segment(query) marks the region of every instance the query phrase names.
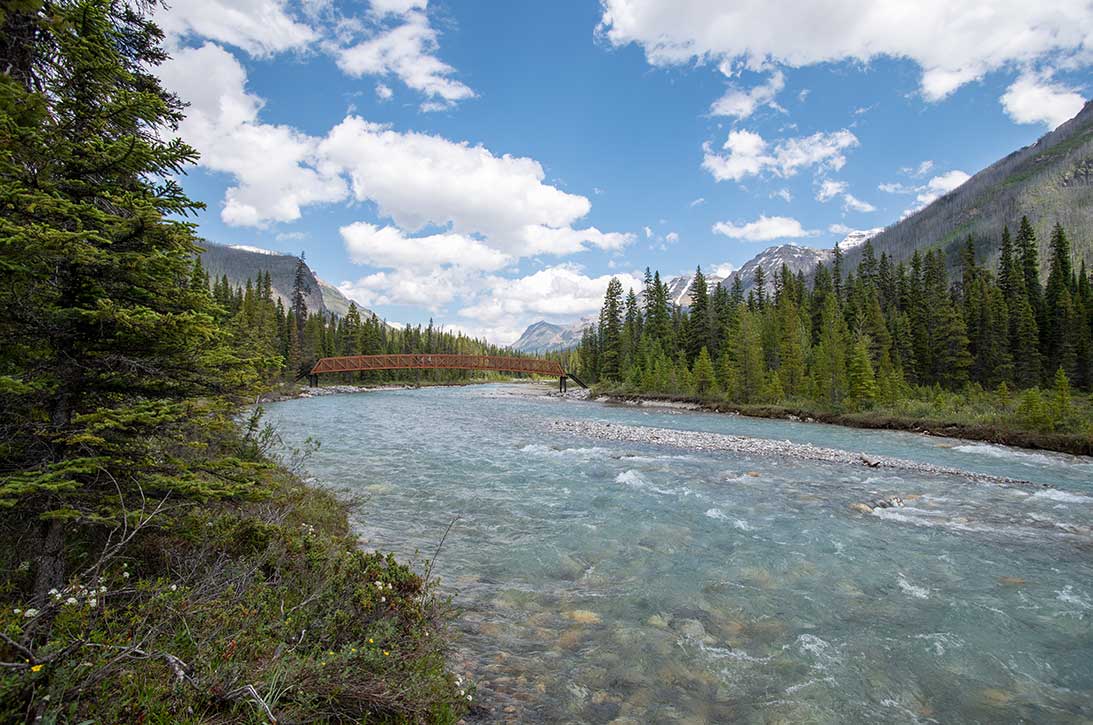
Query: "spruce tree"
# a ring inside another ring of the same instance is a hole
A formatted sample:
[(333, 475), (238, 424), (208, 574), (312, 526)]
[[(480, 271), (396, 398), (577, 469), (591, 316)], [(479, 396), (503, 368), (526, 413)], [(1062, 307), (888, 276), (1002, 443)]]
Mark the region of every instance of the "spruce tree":
[(848, 335), (844, 318), (838, 307), (834, 294), (826, 297), (822, 316), (821, 331), (819, 341), (814, 351), (812, 371), (813, 375), (813, 383), (817, 397), (821, 402), (834, 407), (840, 406), (845, 398), (847, 386), (846, 373), (846, 355)]
[(867, 335), (859, 335), (854, 345), (849, 362), (847, 395), (851, 406), (857, 409), (866, 409), (872, 407), (877, 397), (877, 386), (871, 361), (870, 348)]
[(600, 346), (601, 354), (599, 374), (602, 379), (613, 382), (621, 381), (622, 347), (622, 314), (623, 306), (621, 282), (613, 276), (608, 285), (600, 315), (599, 324)]
[(179, 139), (166, 139), (183, 116), (180, 101), (161, 87), (153, 68), (165, 59), (161, 33), (146, 17), (122, 2), (5, 3), (3, 8), (5, 68), (0, 69), (0, 239), (0, 267), (5, 273), (0, 295), (0, 446), (0, 506), (17, 510), (27, 525), (38, 528), (35, 595), (41, 602), (50, 588), (63, 586), (67, 564), (101, 551), (102, 538), (144, 500), (205, 498), (233, 493), (245, 488), (246, 479), (210, 461), (197, 465), (169, 439), (199, 438), (208, 425), (227, 424), (226, 409), (217, 406), (218, 396), (253, 381), (253, 370), (228, 350), (204, 276), (196, 276), (192, 260), (200, 251), (191, 224), (181, 220), (199, 209), (173, 180), (197, 159), (194, 150)]
[(702, 347), (696, 358), (692, 373), (693, 384), (696, 393), (702, 395), (714, 392), (716, 388), (716, 379), (712, 362), (707, 347)]
[(707, 280), (699, 265), (696, 269), (689, 291), (691, 298), (689, 317), (689, 326), (687, 338), (687, 355), (689, 363), (696, 360), (701, 349), (712, 347), (712, 329)]

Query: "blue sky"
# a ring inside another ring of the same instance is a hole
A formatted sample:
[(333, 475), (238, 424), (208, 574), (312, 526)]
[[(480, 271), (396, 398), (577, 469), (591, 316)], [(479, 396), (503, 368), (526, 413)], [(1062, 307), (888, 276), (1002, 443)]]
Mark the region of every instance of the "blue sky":
[(850, 0), (816, 2), (687, 0), (588, 0), (552, 3), (401, 0), (178, 0), (160, 16), (173, 58), (160, 71), (164, 83), (192, 105), (179, 133), (202, 153), (201, 164), (183, 180), (189, 194), (209, 204), (199, 220), (201, 235), (214, 242), (304, 252), (315, 272), (385, 318), (399, 322), (438, 321), (499, 343), (512, 342), (528, 323), (541, 319), (564, 322), (595, 313), (611, 274), (632, 285), (647, 264), (666, 274), (737, 267), (769, 245), (787, 242), (828, 248), (850, 231), (884, 227), (1072, 116), (1089, 94), (1093, 47), (1093, 9), (1085, 0), (900, 3)]

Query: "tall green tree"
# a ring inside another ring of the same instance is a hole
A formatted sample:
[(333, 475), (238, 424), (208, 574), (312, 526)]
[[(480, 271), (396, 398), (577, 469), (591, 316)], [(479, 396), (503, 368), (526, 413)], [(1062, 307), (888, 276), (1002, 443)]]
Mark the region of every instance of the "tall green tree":
[(88, 541), (119, 524), (140, 499), (205, 498), (244, 490), (247, 480), (208, 462), (192, 468), (185, 453), (167, 443), (173, 435), (199, 439), (193, 427), (227, 423), (226, 414), (213, 406), (218, 395), (253, 381), (253, 370), (230, 353), (203, 275), (198, 284), (192, 259), (200, 251), (191, 224), (180, 220), (200, 209), (173, 180), (197, 159), (194, 150), (170, 134), (182, 117), (181, 102), (162, 88), (153, 70), (165, 57), (160, 30), (126, 3), (86, 0), (44, 3), (31, 0), (0, 5), (5, 66), (0, 73), (0, 265), (5, 278), (0, 293), (0, 460), (0, 506), (17, 510), (39, 542), (35, 588), (38, 599), (65, 581), (68, 557), (80, 557), (77, 541)]

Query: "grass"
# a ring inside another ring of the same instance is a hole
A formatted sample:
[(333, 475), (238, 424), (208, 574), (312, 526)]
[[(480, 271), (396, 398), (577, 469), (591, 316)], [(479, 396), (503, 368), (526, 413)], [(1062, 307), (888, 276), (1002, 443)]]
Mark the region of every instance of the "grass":
[(472, 690), (447, 669), (448, 626), (453, 610), (428, 581), (387, 554), (363, 552), (348, 523), (348, 503), (326, 490), (307, 485), (281, 465), (267, 463), (249, 500), (187, 506), (155, 514), (115, 555), (103, 556), (104, 537), (85, 536), (70, 543), (72, 562), (98, 561), (86, 577), (75, 577), (46, 604), (28, 612), (35, 544), (29, 525), (10, 515), (0, 519), (0, 564), (6, 573), (0, 592), (0, 659), (10, 664), (0, 671), (0, 721), (185, 723), (330, 722), (457, 722), (471, 707)]

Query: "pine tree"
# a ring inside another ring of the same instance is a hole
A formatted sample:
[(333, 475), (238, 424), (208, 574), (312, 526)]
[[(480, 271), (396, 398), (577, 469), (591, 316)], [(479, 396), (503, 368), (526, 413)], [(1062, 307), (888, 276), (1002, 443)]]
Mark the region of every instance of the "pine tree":
[[(179, 220), (199, 209), (173, 180), (197, 159), (194, 150), (178, 139), (164, 140), (182, 117), (181, 102), (162, 88), (152, 69), (166, 58), (157, 27), (125, 3), (8, 3), (3, 5), (5, 67), (0, 70), (0, 239), (0, 265), (5, 283), (0, 288), (0, 452), (0, 506), (16, 509), (26, 522), (40, 522), (35, 594), (42, 604), (50, 587), (63, 587), (67, 564), (98, 555), (108, 534), (141, 500), (211, 498), (239, 491), (229, 466), (210, 476), (220, 463), (192, 467), (177, 439), (208, 437), (207, 426), (226, 424), (227, 414), (216, 396), (254, 381), (253, 369), (229, 351), (207, 288), (198, 282), (193, 259), (200, 251), (191, 225)], [(202, 417), (192, 416), (189, 400), (201, 396)]]
[(741, 402), (750, 403), (758, 401), (765, 381), (765, 371), (762, 358), (761, 337), (756, 314), (744, 308), (738, 316), (738, 329), (732, 341), (733, 378), (734, 386), (732, 393), (735, 399)]
[(600, 377), (606, 381), (617, 382), (621, 380), (622, 346), (622, 284), (617, 278), (613, 277), (609, 282), (600, 316), (599, 327), (601, 356), (600, 365)]
[(716, 380), (713, 365), (707, 347), (702, 347), (697, 357), (692, 371), (693, 383), (696, 393), (702, 395), (714, 392), (716, 388)]
[(689, 292), (691, 297), (691, 302), (688, 320), (689, 324), (687, 339), (687, 354), (689, 363), (696, 360), (701, 349), (712, 347), (712, 329), (707, 281), (699, 265), (696, 270)]
[(870, 357), (868, 336), (860, 335), (854, 345), (849, 363), (847, 396), (852, 407), (856, 409), (866, 409), (872, 407), (877, 397), (877, 386)]
[(1077, 291), (1074, 282), (1069, 241), (1061, 225), (1057, 223), (1053, 230), (1050, 243), (1050, 270), (1044, 300), (1046, 310), (1044, 316), (1045, 327), (1041, 330), (1042, 348), (1049, 369), (1061, 367), (1071, 376), (1077, 376), (1077, 359), (1075, 345), (1073, 319), (1076, 313), (1071, 294)]
[(834, 295), (830, 295), (826, 298), (822, 316), (821, 330), (819, 342), (814, 351), (813, 368), (813, 379), (817, 397), (822, 402), (835, 407), (841, 406), (846, 393), (847, 386), (846, 373), (846, 353), (848, 336), (844, 319), (839, 309)]

